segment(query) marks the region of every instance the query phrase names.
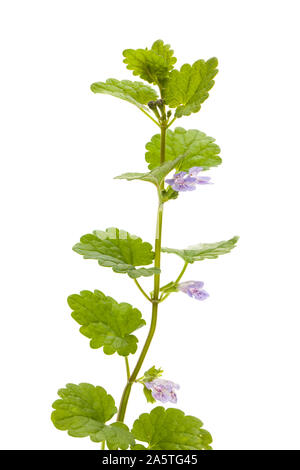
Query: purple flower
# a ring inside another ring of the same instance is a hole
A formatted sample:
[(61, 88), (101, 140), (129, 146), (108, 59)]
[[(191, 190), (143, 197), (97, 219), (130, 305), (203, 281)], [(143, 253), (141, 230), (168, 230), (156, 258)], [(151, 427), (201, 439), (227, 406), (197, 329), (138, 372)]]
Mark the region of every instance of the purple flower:
[(179, 192), (180, 191), (192, 191), (196, 189), (195, 185), (196, 181), (196, 178), (190, 177), (186, 172), (182, 171), (174, 175), (172, 179), (166, 179), (166, 183), (170, 185), (172, 189)]
[(151, 381), (144, 383), (147, 389), (151, 390), (152, 395), (155, 399), (160, 401), (164, 403), (169, 402), (173, 403), (177, 403), (177, 398), (175, 390), (179, 390), (180, 386), (171, 381), (157, 378)]
[(183, 283), (181, 283), (177, 286), (180, 291), (187, 294), (187, 295), (198, 300), (205, 300), (210, 295), (203, 289), (204, 283), (201, 281), (187, 281)]
[(200, 176), (199, 175), (200, 172), (204, 170), (203, 169), (202, 167), (191, 167), (189, 171), (189, 176), (190, 176), (196, 179), (195, 183), (198, 184), (210, 184), (211, 177)]
[(171, 186), (173, 190), (180, 192), (181, 191), (192, 191), (196, 189), (196, 184), (209, 184), (210, 180), (210, 177), (200, 176), (197, 174), (204, 169), (201, 167), (192, 167), (188, 172), (182, 171), (173, 175), (173, 178), (164, 180)]

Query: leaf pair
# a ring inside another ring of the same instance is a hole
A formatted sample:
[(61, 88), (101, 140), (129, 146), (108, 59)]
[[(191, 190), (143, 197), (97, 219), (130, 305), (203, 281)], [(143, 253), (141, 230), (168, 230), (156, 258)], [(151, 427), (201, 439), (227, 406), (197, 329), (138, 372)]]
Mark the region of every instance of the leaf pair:
[(146, 449), (144, 445), (136, 444), (135, 438), (149, 445), (147, 449), (155, 450), (210, 450), (212, 440), (210, 434), (202, 428), (203, 424), (198, 418), (187, 416), (180, 410), (171, 408), (166, 410), (162, 407), (156, 407), (149, 413), (144, 413), (135, 421), (131, 433), (125, 424), (117, 422), (108, 425), (106, 424), (117, 412), (114, 399), (101, 387), (85, 383), (78, 384), (68, 384), (65, 388), (58, 391), (59, 399), (52, 404), (54, 410), (51, 416), (52, 422), (58, 430), (66, 430), (71, 437), (84, 437), (89, 436), (93, 442), (101, 442), (106, 441), (110, 450), (120, 449), (125, 450), (130, 446), (136, 450)]
[(168, 45), (164, 45), (163, 41), (160, 40), (155, 42), (150, 50), (146, 49), (128, 49), (123, 52), (125, 58), (124, 62), (129, 70), (132, 70), (134, 75), (137, 75), (150, 83), (157, 84), (161, 90), (161, 95), (167, 105), (171, 108), (176, 108), (175, 117), (179, 118), (199, 111), (203, 102), (209, 97), (208, 93), (214, 84), (214, 78), (217, 73), (218, 62), (216, 58), (212, 58), (207, 61), (201, 60), (196, 61), (193, 65), (185, 64), (178, 70), (173, 70), (173, 65), (178, 60), (173, 57), (173, 52)]
[[(162, 40), (158, 40), (153, 43), (151, 49), (127, 49), (123, 52), (124, 62), (129, 70), (133, 71), (133, 75), (138, 76), (144, 80), (159, 87), (161, 95), (167, 105), (171, 108), (176, 108), (175, 117), (179, 118), (199, 111), (203, 102), (209, 97), (208, 93), (214, 84), (214, 78), (218, 71), (217, 68), (218, 62), (216, 58), (212, 58), (207, 61), (201, 60), (197, 60), (193, 65), (185, 64), (178, 70), (173, 69), (177, 59), (173, 56), (173, 51), (168, 44), (164, 44)], [(102, 93), (111, 95), (127, 101), (133, 104), (139, 108), (146, 110), (145, 105), (150, 101), (156, 100), (158, 96), (155, 90), (142, 82), (123, 80), (109, 79), (105, 82), (96, 82), (91, 85), (91, 90), (95, 93)]]

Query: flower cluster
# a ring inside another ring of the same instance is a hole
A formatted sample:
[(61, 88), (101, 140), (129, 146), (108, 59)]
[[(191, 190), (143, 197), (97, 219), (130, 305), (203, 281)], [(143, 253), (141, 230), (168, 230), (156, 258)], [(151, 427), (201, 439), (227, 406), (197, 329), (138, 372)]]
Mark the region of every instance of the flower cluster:
[(178, 290), (188, 295), (193, 298), (194, 298), (198, 300), (205, 300), (210, 295), (203, 289), (204, 283), (201, 281), (187, 281), (182, 283), (181, 283), (177, 286)]
[(169, 402), (173, 403), (177, 403), (177, 396), (175, 390), (177, 390), (181, 387), (175, 383), (171, 381), (157, 378), (148, 382), (144, 382), (147, 389), (151, 390), (152, 395), (155, 399), (160, 401), (163, 403)]
[(180, 192), (181, 191), (192, 191), (196, 189), (196, 184), (210, 184), (210, 177), (200, 176), (199, 173), (204, 169), (201, 167), (192, 167), (188, 172), (182, 171), (173, 175), (173, 178), (164, 180), (171, 186), (173, 190)]

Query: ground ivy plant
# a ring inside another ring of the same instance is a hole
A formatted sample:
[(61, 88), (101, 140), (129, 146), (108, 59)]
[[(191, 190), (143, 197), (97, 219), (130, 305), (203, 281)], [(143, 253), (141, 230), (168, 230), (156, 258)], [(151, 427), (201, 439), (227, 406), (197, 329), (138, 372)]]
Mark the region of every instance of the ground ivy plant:
[[(138, 339), (135, 334), (146, 323), (138, 309), (127, 303), (120, 302), (100, 291), (84, 291), (69, 296), (68, 301), (72, 317), (80, 326), (80, 332), (89, 339), (91, 348), (96, 349), (102, 348), (105, 355), (117, 354), (124, 358), (127, 378), (118, 409), (113, 398), (102, 386), (85, 383), (67, 385), (58, 391), (59, 398), (53, 404), (52, 421), (56, 428), (67, 431), (70, 436), (77, 437), (89, 436), (92, 441), (101, 444), (101, 448), (115, 449), (190, 450), (210, 450), (212, 439), (210, 433), (203, 428), (201, 420), (176, 408), (154, 407), (150, 413), (143, 413), (135, 420), (131, 431), (124, 421), (127, 406), (133, 386), (139, 386), (148, 402), (176, 403), (179, 385), (164, 378), (162, 369), (151, 368), (141, 373), (142, 367), (156, 329), (159, 305), (174, 293), (181, 292), (199, 301), (204, 301), (208, 295), (201, 280), (181, 280), (189, 265), (198, 261), (216, 258), (220, 255), (228, 253), (235, 247), (238, 237), (214, 243), (200, 243), (184, 248), (161, 247), (164, 204), (175, 199), (182, 193), (195, 190), (211, 183), (210, 178), (204, 172), (221, 163), (220, 149), (213, 138), (198, 130), (179, 127), (171, 129), (173, 123), (183, 117), (198, 112), (213, 86), (218, 64), (217, 59), (198, 60), (191, 65), (185, 64), (179, 69), (174, 68), (176, 61), (170, 46), (157, 39), (150, 49), (128, 49), (123, 52), (126, 68), (145, 81), (135, 81), (111, 79), (91, 84), (91, 92), (106, 94), (122, 99), (134, 105), (160, 129), (146, 145), (146, 160), (149, 170), (143, 173), (129, 172), (116, 177), (128, 181), (141, 180), (152, 184), (157, 191), (158, 205), (154, 248), (139, 237), (119, 228), (109, 228), (84, 235), (72, 249), (84, 258), (97, 260), (99, 265), (127, 275), (136, 285), (142, 295), (148, 300), (153, 312), (147, 338), (132, 369), (128, 359), (137, 352)], [(177, 255), (183, 262), (182, 269), (174, 279), (162, 286), (160, 281), (162, 252)], [(152, 292), (146, 292), (142, 285), (141, 278), (153, 275), (154, 283)]]

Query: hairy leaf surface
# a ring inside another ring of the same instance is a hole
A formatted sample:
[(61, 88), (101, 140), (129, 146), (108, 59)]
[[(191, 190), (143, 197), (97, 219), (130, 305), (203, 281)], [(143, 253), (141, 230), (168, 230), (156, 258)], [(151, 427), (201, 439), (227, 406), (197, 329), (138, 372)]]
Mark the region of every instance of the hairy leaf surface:
[(117, 303), (113, 298), (105, 296), (102, 292), (95, 290), (94, 292), (86, 291), (80, 292), (80, 295), (75, 294), (68, 297), (68, 304), (73, 311), (72, 316), (81, 326), (80, 331), (83, 335), (91, 339), (90, 346), (95, 349), (102, 347), (105, 354), (110, 355), (116, 352), (121, 356), (125, 356), (136, 352), (138, 339), (131, 333), (146, 324), (142, 317), (141, 312), (127, 303)]
[(206, 259), (214, 259), (223, 254), (227, 254), (235, 247), (239, 238), (240, 237), (236, 236), (226, 241), (224, 241), (213, 243), (207, 243), (199, 244), (189, 247), (186, 249), (182, 249), (162, 248), (162, 252), (177, 254), (179, 256), (185, 261), (189, 263), (193, 263), (194, 261), (198, 261)]
[(156, 407), (149, 413), (142, 414), (134, 423), (132, 430), (134, 437), (140, 441), (148, 443), (148, 449), (155, 450), (211, 450), (210, 444), (212, 441), (210, 433), (202, 428), (203, 424), (199, 419), (192, 416), (186, 416), (182, 411), (173, 408), (165, 409), (162, 407)]
[[(194, 166), (200, 166), (204, 169), (219, 165), (222, 161), (220, 157), (219, 158), (220, 148), (214, 143), (215, 139), (206, 135), (206, 134), (197, 130), (186, 130), (178, 126), (174, 131), (168, 130), (166, 136), (166, 153), (165, 157), (166, 161), (174, 160), (180, 156), (185, 155), (184, 159), (176, 164), (176, 169), (181, 170), (187, 170)], [(149, 164), (148, 166), (150, 170), (154, 169), (160, 165), (160, 134), (157, 134), (152, 137), (151, 141), (146, 144), (146, 149), (147, 151), (145, 156), (146, 160)]]
[(74, 251), (84, 256), (85, 259), (93, 259), (98, 260), (99, 265), (107, 267), (112, 267), (113, 271), (120, 273), (126, 273), (132, 278), (137, 278), (141, 276), (150, 276), (160, 271), (156, 268), (144, 268), (146, 267), (136, 268), (137, 266), (148, 265), (152, 263), (154, 258), (154, 254), (150, 243), (144, 242), (140, 238), (125, 231), (114, 228), (109, 228), (104, 231), (94, 231), (92, 234), (88, 234), (81, 237), (80, 242), (73, 247)]
[(214, 84), (214, 78), (218, 71), (217, 68), (218, 62), (216, 58), (212, 58), (207, 61), (201, 60), (196, 61), (192, 66), (188, 64), (184, 64), (180, 70), (173, 70), (170, 74), (169, 79), (166, 85), (165, 94), (165, 102), (172, 108), (176, 108), (175, 116), (178, 117), (186, 116), (199, 111), (203, 102), (207, 99), (209, 95), (208, 93)]
[(53, 403), (54, 410), (51, 416), (52, 422), (57, 429), (68, 431), (68, 434), (73, 437), (85, 437), (89, 436), (92, 441), (97, 442), (107, 441), (108, 446), (110, 450), (119, 449), (125, 450), (130, 446), (134, 446), (135, 442), (133, 437), (124, 423), (114, 423), (110, 425), (104, 424), (111, 419), (117, 411), (114, 400), (111, 395), (108, 395), (104, 388), (86, 383), (82, 383), (78, 385), (72, 384), (67, 384), (65, 388), (59, 390), (58, 394), (60, 398)]
[(156, 100), (158, 96), (155, 90), (150, 87), (142, 82), (125, 80), (120, 81), (116, 79), (109, 79), (104, 82), (96, 82), (91, 85), (91, 90), (95, 93), (109, 94), (113, 96), (127, 101), (133, 104), (139, 108), (146, 109), (145, 105), (152, 100)]

